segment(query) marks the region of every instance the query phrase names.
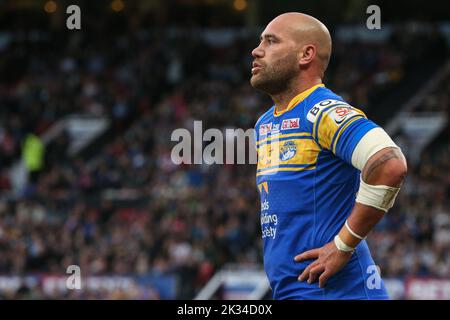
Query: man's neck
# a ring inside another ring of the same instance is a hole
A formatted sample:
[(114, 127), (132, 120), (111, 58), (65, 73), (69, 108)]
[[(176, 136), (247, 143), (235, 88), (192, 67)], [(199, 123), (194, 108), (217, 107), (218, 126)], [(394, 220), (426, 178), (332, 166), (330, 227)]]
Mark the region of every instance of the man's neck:
[(286, 90), (278, 94), (270, 96), (274, 102), (277, 114), (281, 112), (287, 108), (291, 100), (300, 93), (307, 90), (312, 87), (316, 85), (323, 83), (320, 78), (311, 81), (303, 82), (297, 85), (291, 86)]

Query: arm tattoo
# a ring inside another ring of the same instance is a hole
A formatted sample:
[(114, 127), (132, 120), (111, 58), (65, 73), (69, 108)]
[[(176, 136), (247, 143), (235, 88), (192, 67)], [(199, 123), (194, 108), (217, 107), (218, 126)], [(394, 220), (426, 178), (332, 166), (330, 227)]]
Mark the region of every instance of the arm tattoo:
[(363, 179), (364, 181), (368, 181), (368, 180), (375, 169), (388, 161), (392, 159), (403, 159), (402, 153), (397, 149), (395, 148), (390, 148), (390, 150), (379, 158), (369, 165), (369, 167), (365, 169), (363, 175)]

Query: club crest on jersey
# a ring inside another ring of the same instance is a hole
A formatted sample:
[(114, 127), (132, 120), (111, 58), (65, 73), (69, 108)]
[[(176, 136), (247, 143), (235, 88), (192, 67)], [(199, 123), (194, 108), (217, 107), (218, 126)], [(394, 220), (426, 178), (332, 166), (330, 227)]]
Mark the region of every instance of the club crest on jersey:
[(299, 118), (292, 118), (290, 119), (286, 119), (282, 121), (281, 129), (283, 130), (287, 130), (299, 128)]
[(295, 155), (297, 151), (297, 147), (294, 141), (286, 141), (280, 148), (280, 160), (282, 161), (286, 161), (293, 158)]
[(268, 123), (266, 124), (261, 124), (259, 128), (259, 135), (261, 136), (266, 135), (271, 131), (272, 127), (272, 123)]

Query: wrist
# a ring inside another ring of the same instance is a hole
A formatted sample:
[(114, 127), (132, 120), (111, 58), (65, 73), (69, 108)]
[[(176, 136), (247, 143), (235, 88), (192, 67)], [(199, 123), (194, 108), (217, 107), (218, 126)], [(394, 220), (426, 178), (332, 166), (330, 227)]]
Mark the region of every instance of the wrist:
[(334, 241), (335, 244), (338, 250), (344, 252), (348, 253), (352, 253), (355, 251), (355, 247), (350, 246), (345, 243), (338, 234), (338, 235), (335, 236)]
[(349, 229), (346, 225), (344, 225), (338, 234), (340, 238), (344, 243), (350, 247), (356, 248), (357, 245), (362, 241), (361, 237), (355, 236)]

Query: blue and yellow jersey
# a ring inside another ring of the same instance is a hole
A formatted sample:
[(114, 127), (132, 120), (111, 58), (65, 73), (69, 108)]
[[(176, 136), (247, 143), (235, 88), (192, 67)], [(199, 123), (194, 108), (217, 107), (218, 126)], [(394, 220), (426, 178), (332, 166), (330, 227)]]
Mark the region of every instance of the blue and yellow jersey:
[(264, 265), (275, 299), (338, 299), (342, 298), (357, 299), (386, 299), (387, 295), (383, 284), (379, 289), (368, 288), (366, 282), (369, 281), (374, 264), (365, 240), (359, 244), (355, 253), (347, 266), (329, 280), (325, 288), (319, 289), (317, 283), (313, 284), (297, 281), (299, 274), (311, 261), (300, 263), (294, 262), (294, 256), (307, 250), (320, 247), (333, 240), (350, 214), (355, 202), (356, 194), (359, 187), (359, 171), (351, 165), (352, 153), (360, 139), (370, 130), (377, 127), (362, 111), (349, 105), (342, 98), (320, 84), (305, 91), (295, 97), (284, 111), (277, 113), (274, 106), (260, 117), (255, 126), (255, 136), (258, 159), (256, 178), (261, 200), (261, 225), (264, 254)]

